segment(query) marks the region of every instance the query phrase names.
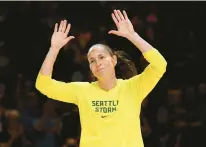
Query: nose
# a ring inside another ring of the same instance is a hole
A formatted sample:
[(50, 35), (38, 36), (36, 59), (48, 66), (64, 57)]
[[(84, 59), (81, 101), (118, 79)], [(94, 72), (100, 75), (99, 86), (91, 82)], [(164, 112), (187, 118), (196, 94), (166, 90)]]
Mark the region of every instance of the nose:
[(101, 65), (101, 63), (98, 59), (96, 62), (96, 68), (99, 69)]

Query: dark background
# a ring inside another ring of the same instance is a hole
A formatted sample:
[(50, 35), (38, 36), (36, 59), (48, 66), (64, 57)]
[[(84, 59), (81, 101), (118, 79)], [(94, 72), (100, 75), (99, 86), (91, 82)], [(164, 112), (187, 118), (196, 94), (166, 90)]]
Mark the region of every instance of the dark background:
[[(143, 103), (141, 116), (142, 120), (142, 131), (145, 144), (145, 147), (197, 147), (204, 146), (205, 119), (206, 105), (205, 107), (206, 79), (205, 60), (206, 6), (206, 2), (80, 2), (76, 2), (0, 2), (0, 92), (5, 93), (1, 100), (0, 106), (1, 118), (1, 124), (8, 124), (3, 130), (13, 130), (8, 128), (23, 126), (23, 133), (7, 133), (7, 141), (0, 141), (0, 145), (4, 143), (12, 142), (10, 146), (33, 146), (38, 147), (42, 145), (42, 136), (50, 138), (45, 128), (38, 129), (36, 126), (38, 121), (45, 121), (42, 117), (45, 112), (51, 114), (51, 118), (58, 121), (57, 125), (53, 125), (45, 123), (52, 133), (50, 140), (55, 140), (58, 146), (73, 144), (78, 144), (80, 131), (78, 110), (75, 106), (55, 101), (49, 101), (35, 89), (34, 84), (38, 73), (42, 63), (50, 46), (50, 41), (55, 23), (63, 19), (68, 20), (72, 25), (70, 34), (77, 38), (70, 43), (66, 45), (60, 53), (54, 67), (54, 79), (70, 82), (78, 80), (85, 81), (90, 81), (89, 69), (85, 59), (85, 55), (90, 46), (96, 43), (106, 43), (112, 48), (125, 51), (131, 56), (140, 74), (145, 67), (145, 63), (139, 51), (128, 40), (112, 35), (108, 35), (108, 31), (116, 27), (112, 21), (111, 14), (114, 9), (126, 10), (129, 17), (137, 33), (159, 50), (161, 54), (165, 57), (168, 63), (167, 71), (163, 78)], [(57, 131), (53, 130), (59, 125), (63, 126)], [(56, 108), (55, 111), (46, 111), (52, 107)], [(3, 62), (7, 59), (8, 63)], [(13, 136), (13, 140), (9, 136)]]

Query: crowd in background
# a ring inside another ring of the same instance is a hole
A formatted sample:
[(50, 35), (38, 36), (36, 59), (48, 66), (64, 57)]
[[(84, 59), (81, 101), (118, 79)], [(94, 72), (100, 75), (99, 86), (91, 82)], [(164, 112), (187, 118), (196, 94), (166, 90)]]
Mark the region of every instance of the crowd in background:
[(205, 4), (201, 2), (128, 2), (35, 2), (24, 1), (26, 2), (0, 2), (0, 147), (78, 147), (81, 130), (80, 120), (77, 106), (49, 99), (45, 96), (39, 93), (35, 88), (35, 81), (39, 70), (49, 48), (51, 36), (53, 32), (54, 24), (65, 18), (71, 25), (71, 35), (75, 35), (75, 39), (66, 45), (61, 51), (55, 64), (53, 76), (55, 79), (68, 82), (73, 81), (91, 81), (92, 79), (86, 59), (86, 54), (90, 46), (96, 43), (104, 43), (117, 50), (123, 50), (129, 54), (136, 66), (139, 74), (143, 71), (148, 64), (137, 49), (126, 39), (111, 35), (108, 35), (108, 31), (115, 27), (111, 18), (111, 11), (116, 8), (126, 10), (136, 31), (141, 36), (161, 52), (168, 62), (168, 67), (167, 72), (152, 92), (145, 99), (142, 104), (142, 108), (140, 117), (141, 121), (142, 134), (144, 141), (145, 147), (205, 147), (204, 133), (206, 129), (205, 123), (206, 119), (206, 95), (205, 64), (204, 53), (205, 47), (204, 43), (205, 25), (204, 18), (206, 14)]

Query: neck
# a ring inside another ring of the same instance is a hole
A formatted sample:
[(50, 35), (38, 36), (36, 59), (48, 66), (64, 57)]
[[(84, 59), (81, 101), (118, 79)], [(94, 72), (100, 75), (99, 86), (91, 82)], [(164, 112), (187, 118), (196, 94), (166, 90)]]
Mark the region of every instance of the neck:
[(117, 83), (117, 79), (115, 75), (111, 76), (110, 78), (98, 80), (99, 87), (104, 90), (108, 91), (115, 87)]

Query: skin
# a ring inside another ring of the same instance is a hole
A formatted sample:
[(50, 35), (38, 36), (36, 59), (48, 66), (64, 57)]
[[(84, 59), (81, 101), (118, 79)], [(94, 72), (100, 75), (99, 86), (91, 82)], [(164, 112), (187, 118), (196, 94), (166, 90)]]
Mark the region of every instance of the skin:
[[(93, 74), (97, 77), (98, 83), (100, 88), (106, 91), (108, 91), (112, 89), (116, 85), (117, 81), (114, 68), (117, 62), (117, 60), (115, 56), (111, 56), (105, 49), (99, 46), (95, 46), (91, 48), (90, 49), (88, 53), (88, 60), (90, 64), (90, 68)], [(66, 20), (60, 22), (59, 28), (58, 29), (58, 24), (55, 24), (54, 32), (51, 39), (51, 46), (43, 63), (40, 72), (43, 75), (48, 76), (52, 75), (54, 63), (61, 48), (65, 45), (72, 39), (75, 37), (73, 36), (68, 36), (71, 26), (71, 24), (67, 24)], [(134, 30), (131, 21), (129, 20), (127, 15), (125, 11), (124, 10), (122, 14), (119, 10), (114, 10), (114, 11), (111, 15), (113, 20), (117, 27), (117, 30), (112, 30), (107, 33), (114, 35), (115, 35), (126, 38), (127, 39), (132, 43), (143, 53), (148, 51), (154, 48), (138, 35)]]
[(117, 62), (117, 59), (115, 55), (113, 56), (112, 56), (101, 46), (95, 46), (93, 49), (92, 47), (88, 53), (88, 59), (90, 67), (90, 69), (95, 77), (97, 77), (98, 81), (100, 87), (105, 89), (108, 90), (116, 85), (117, 81), (117, 79), (115, 75), (115, 66)]

